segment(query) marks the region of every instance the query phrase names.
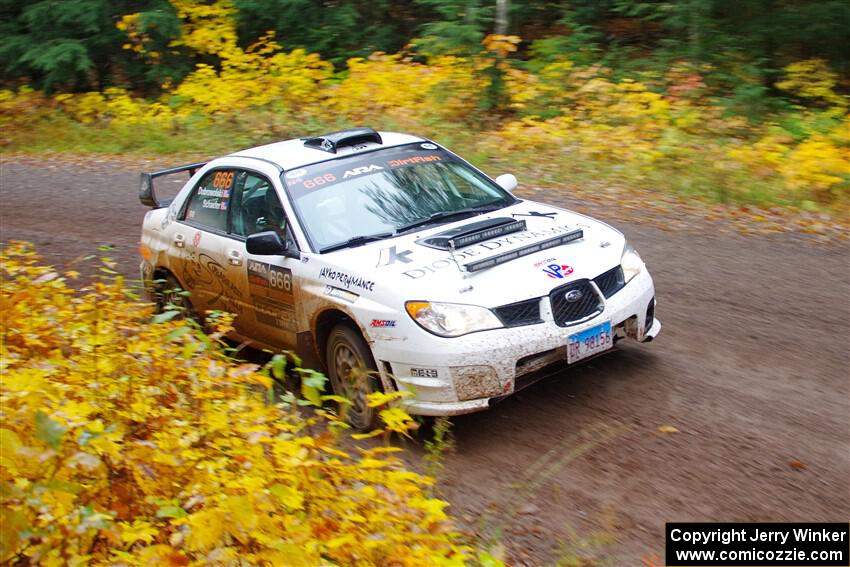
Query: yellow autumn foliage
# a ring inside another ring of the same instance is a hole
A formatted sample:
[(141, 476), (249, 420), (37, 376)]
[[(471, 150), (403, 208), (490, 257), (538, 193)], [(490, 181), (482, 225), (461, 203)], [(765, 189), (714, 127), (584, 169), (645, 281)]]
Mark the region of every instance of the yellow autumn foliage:
[[(307, 413), (293, 397), (273, 398), (269, 374), (252, 365), (228, 359), (217, 342), (228, 321), (208, 337), (190, 323), (160, 316), (151, 322), (152, 308), (131, 297), (120, 276), (106, 275), (77, 291), (66, 283), (77, 274), (44, 266), (29, 246), (15, 242), (2, 250), (2, 323), (0, 411), (0, 563), (55, 565), (178, 565), (225, 564), (258, 565), (460, 565), (478, 562), (478, 555), (460, 542), (442, 502), (427, 495), (432, 479), (405, 470), (389, 446), (345, 451), (337, 442), (333, 417), (319, 409)], [(388, 420), (403, 432), (410, 420), (393, 408)], [(317, 379), (308, 371), (306, 382)]]
[[(424, 62), (408, 54), (373, 53), (369, 58), (351, 58), (339, 73), (317, 55), (298, 50), (283, 53), (270, 32), (245, 49), (238, 45), (233, 0), (218, 0), (201, 4), (187, 0), (170, 0), (182, 23), (182, 35), (169, 46), (203, 55), (205, 60), (177, 85), (166, 84), (156, 100), (141, 99), (118, 87), (101, 92), (49, 97), (26, 89), (0, 91), (0, 124), (29, 130), (56, 107), (76, 121), (110, 130), (138, 126), (165, 132), (227, 124), (226, 129), (244, 129), (246, 141), (269, 141), (264, 137), (361, 125), (420, 133), (452, 142), (461, 140), (470, 154), (483, 156), (494, 166), (520, 167), (537, 180), (560, 182), (577, 175), (630, 185), (741, 199), (773, 195), (771, 203), (817, 202), (843, 210), (850, 202), (850, 119), (848, 98), (838, 92), (837, 75), (820, 59), (790, 63), (777, 87), (813, 106), (754, 124), (739, 116), (729, 116), (721, 101), (707, 98), (700, 67), (676, 61), (665, 75), (638, 79), (614, 78), (612, 71), (599, 65), (579, 66), (564, 56), (536, 67), (511, 58), (521, 40), (515, 36), (486, 36), (479, 55), (434, 57)], [(127, 15), (117, 24), (131, 39), (126, 48), (158, 58), (138, 24), (138, 14)]]

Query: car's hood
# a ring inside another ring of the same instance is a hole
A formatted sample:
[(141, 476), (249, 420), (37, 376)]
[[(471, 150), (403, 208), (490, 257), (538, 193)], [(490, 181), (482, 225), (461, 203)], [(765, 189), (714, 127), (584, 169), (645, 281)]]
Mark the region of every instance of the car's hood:
[[(604, 223), (570, 211), (529, 201), (522, 201), (501, 210), (354, 248), (346, 249), (314, 257), (327, 276), (330, 270), (338, 270), (348, 278), (359, 278), (374, 283), (375, 290), (393, 291), (409, 299), (473, 303), (490, 307), (545, 295), (553, 288), (576, 279), (593, 278), (619, 263), (625, 240), (622, 234)], [(424, 245), (421, 240), (451, 229), (487, 219), (505, 218), (525, 221), (527, 229), (455, 249), (454, 253)], [(536, 245), (570, 233), (581, 228), (582, 238), (546, 249), (529, 252)], [(470, 263), (497, 257), (502, 263), (471, 272), (463, 270)], [(523, 255), (511, 259), (512, 251)]]

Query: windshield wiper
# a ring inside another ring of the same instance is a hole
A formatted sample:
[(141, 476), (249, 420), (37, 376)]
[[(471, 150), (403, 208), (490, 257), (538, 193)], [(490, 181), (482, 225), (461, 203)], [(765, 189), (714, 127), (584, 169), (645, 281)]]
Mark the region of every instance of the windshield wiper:
[(496, 210), (505, 207), (501, 204), (492, 203), (461, 209), (454, 211), (442, 211), (431, 214), (429, 217), (418, 220), (398, 228), (395, 233), (399, 234), (426, 225), (443, 221), (456, 217), (465, 216), (472, 216)]
[(345, 248), (361, 246), (368, 243), (392, 237), (396, 235), (396, 232), (383, 232), (378, 234), (368, 235), (361, 235), (353, 237), (345, 241), (319, 249), (319, 253), (323, 253)]

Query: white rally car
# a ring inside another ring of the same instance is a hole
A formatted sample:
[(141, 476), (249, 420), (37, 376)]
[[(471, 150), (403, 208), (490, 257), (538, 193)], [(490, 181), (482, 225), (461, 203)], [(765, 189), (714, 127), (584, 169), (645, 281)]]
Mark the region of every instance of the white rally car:
[[(200, 314), (218, 309), (236, 314), (234, 336), (263, 348), (295, 350), (307, 364), (326, 370), (335, 392), (352, 400), (346, 416), (355, 427), (368, 428), (376, 418), (364, 397), (373, 390), (407, 390), (406, 409), (415, 415), (453, 415), (478, 411), (529, 384), (554, 367), (574, 363), (610, 349), (619, 337), (648, 342), (658, 334), (653, 281), (640, 257), (620, 232), (587, 216), (512, 196), (517, 179), (508, 173), (494, 180), (435, 142), (414, 136), (360, 128), (253, 148), (210, 161), (141, 175), (140, 200), (150, 207), (142, 228), (142, 276), (156, 300), (175, 287), (190, 291), (188, 307)], [(154, 191), (154, 178), (187, 170), (191, 177), (171, 202), (159, 202)]]

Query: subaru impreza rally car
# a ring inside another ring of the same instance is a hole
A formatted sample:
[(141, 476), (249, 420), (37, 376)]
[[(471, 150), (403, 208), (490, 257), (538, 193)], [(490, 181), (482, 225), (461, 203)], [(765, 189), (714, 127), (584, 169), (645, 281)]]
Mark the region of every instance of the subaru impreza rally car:
[[(311, 366), (326, 369), (334, 391), (350, 400), (346, 418), (357, 428), (369, 428), (376, 418), (365, 397), (375, 390), (411, 392), (404, 402), (409, 413), (436, 416), (477, 412), (538, 379), (554, 366), (570, 365), (609, 350), (620, 337), (646, 342), (656, 337), (662, 327), (655, 315), (654, 284), (642, 260), (620, 232), (588, 216), (512, 196), (517, 180), (509, 173), (494, 180), (439, 144), (416, 136), (359, 128), (256, 147), (213, 160), (141, 175), (140, 200), (151, 208), (142, 223), (141, 271), (153, 301), (177, 298), (198, 315), (214, 309), (235, 313), (234, 337), (262, 348), (295, 350)], [(155, 178), (186, 171), (191, 177), (172, 201), (164, 202), (155, 197)], [(178, 287), (190, 294), (167, 295)]]

